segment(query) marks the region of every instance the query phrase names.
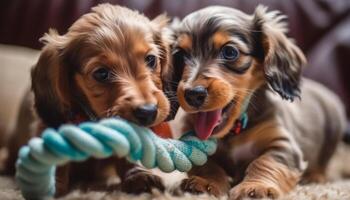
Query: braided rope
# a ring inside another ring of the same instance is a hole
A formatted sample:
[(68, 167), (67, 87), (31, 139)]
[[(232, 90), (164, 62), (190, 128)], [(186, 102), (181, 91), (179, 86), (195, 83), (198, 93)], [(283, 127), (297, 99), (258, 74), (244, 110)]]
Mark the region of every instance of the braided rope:
[(216, 139), (210, 139), (203, 142), (190, 133), (184, 135), (180, 140), (168, 139), (164, 139), (157, 136), (149, 129), (138, 126), (121, 119), (110, 118), (102, 120), (98, 123), (88, 122), (82, 123), (78, 126), (70, 125), (63, 125), (57, 131), (53, 129), (49, 128), (44, 131), (41, 138), (34, 138), (29, 141), (28, 145), (21, 148), (19, 152), (19, 157), (16, 164), (16, 179), (19, 186), (25, 199), (43, 199), (54, 196), (55, 190), (55, 172), (56, 166), (62, 165), (70, 161), (84, 161), (90, 157), (99, 158), (106, 158), (116, 154), (119, 157), (126, 157), (131, 161), (141, 161), (142, 165), (148, 168), (153, 168), (157, 167), (164, 172), (170, 172), (175, 170), (184, 171), (189, 171), (193, 165), (203, 165), (207, 160), (207, 156), (213, 154), (216, 149)]

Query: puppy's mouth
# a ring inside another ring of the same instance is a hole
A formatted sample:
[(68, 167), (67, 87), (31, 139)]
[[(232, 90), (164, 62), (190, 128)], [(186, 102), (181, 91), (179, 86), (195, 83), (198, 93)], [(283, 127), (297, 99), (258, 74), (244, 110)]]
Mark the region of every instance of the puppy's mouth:
[(205, 140), (219, 132), (227, 125), (230, 114), (234, 107), (234, 101), (232, 101), (229, 103), (223, 108), (211, 111), (205, 112), (199, 112), (194, 114), (194, 118), (195, 122), (194, 125), (195, 131), (197, 135), (201, 140)]

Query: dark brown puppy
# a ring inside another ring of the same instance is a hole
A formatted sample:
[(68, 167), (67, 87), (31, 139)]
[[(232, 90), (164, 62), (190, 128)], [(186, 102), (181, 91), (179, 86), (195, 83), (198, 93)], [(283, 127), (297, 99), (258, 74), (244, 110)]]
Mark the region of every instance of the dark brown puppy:
[[(171, 37), (165, 29), (169, 19), (162, 15), (151, 21), (140, 13), (123, 7), (103, 4), (93, 8), (91, 13), (84, 15), (71, 26), (66, 34), (60, 35), (52, 30), (41, 39), (45, 45), (38, 61), (32, 70), (32, 88), (34, 95), (35, 109), (41, 123), (35, 127), (35, 135), (39, 134), (45, 127), (57, 127), (64, 123), (74, 123), (83, 120), (94, 120), (107, 117), (119, 116), (133, 122), (146, 126), (153, 126), (164, 121), (168, 115), (170, 110), (169, 102), (163, 91), (164, 85), (162, 80), (166, 80), (168, 71)], [(112, 166), (112, 171), (116, 168), (122, 180), (122, 189), (128, 192), (138, 193), (150, 191), (150, 187), (164, 188), (160, 179), (156, 176), (143, 170), (135, 170), (135, 166), (125, 161), (118, 162), (115, 158), (106, 160), (92, 160), (78, 164), (72, 164), (59, 168), (57, 175), (57, 190), (59, 195), (67, 192), (75, 182), (93, 182), (110, 176)], [(9, 168), (13, 167), (19, 146), (24, 145), (32, 135), (18, 131), (12, 138), (10, 149), (10, 155)], [(18, 127), (25, 127), (19, 121)]]
[[(200, 138), (205, 139), (211, 136), (220, 138), (218, 152), (202, 167), (193, 169), (181, 185), (182, 190), (198, 193), (205, 192), (219, 196), (227, 193), (231, 187), (228, 176), (232, 176), (234, 186), (230, 191), (230, 197), (237, 200), (245, 197), (262, 198), (277, 198), (293, 189), (303, 176), (307, 181), (322, 181), (329, 160), (345, 128), (345, 111), (338, 98), (332, 93), (320, 85), (305, 79), (300, 86), (301, 70), (306, 60), (302, 52), (286, 35), (286, 24), (282, 21), (285, 17), (274, 11), (269, 13), (265, 7), (259, 6), (251, 16), (231, 8), (223, 7), (209, 7), (193, 13), (186, 17), (179, 26), (175, 48), (176, 68), (183, 68), (183, 75), (177, 91), (180, 105), (188, 114), (185, 129), (194, 128)], [(246, 118), (246, 113), (249, 119), (247, 128), (241, 132), (242, 124)], [(294, 101), (293, 103), (281, 99)]]

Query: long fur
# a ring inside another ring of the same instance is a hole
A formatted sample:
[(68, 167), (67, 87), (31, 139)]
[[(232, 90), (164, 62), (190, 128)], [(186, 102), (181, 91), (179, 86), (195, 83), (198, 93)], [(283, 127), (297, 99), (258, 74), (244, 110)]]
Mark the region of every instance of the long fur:
[[(39, 136), (44, 127), (58, 127), (64, 123), (74, 123), (84, 120), (94, 120), (102, 118), (119, 116), (135, 123), (143, 124), (134, 114), (134, 110), (140, 106), (147, 104), (154, 104), (158, 106), (155, 118), (148, 126), (153, 126), (165, 121), (170, 112), (170, 105), (166, 94), (171, 94), (175, 91), (168, 91), (168, 84), (172, 83), (171, 76), (171, 54), (172, 32), (166, 28), (169, 20), (165, 14), (151, 20), (138, 12), (124, 7), (102, 4), (93, 8), (91, 12), (82, 16), (70, 27), (67, 33), (61, 35), (54, 30), (50, 30), (41, 40), (44, 45), (39, 60), (32, 69), (32, 88), (36, 113), (40, 122), (34, 135)], [(157, 176), (122, 159), (113, 158), (98, 160), (92, 159), (82, 163), (70, 164), (58, 168), (56, 176), (57, 195), (62, 195), (69, 191), (76, 184), (83, 184), (87, 189), (92, 188), (97, 184), (103, 183), (106, 189), (108, 179), (118, 174), (122, 180), (122, 190), (133, 193), (150, 192), (152, 187), (165, 188)], [(11, 153), (8, 166), (13, 169), (19, 147), (27, 142), (30, 136), (19, 132), (12, 139), (20, 142), (10, 142), (17, 145), (10, 147)], [(107, 82), (101, 82), (94, 78), (94, 72), (102, 68), (109, 72)], [(146, 60), (147, 55), (155, 56), (156, 64), (151, 69)], [(20, 121), (17, 126), (22, 126)]]
[[(184, 180), (180, 186), (183, 191), (194, 193), (208, 193), (218, 197), (229, 193), (231, 199), (258, 198), (278, 198), (292, 190), (299, 181), (320, 182), (326, 180), (325, 170), (337, 144), (345, 130), (345, 115), (344, 108), (337, 96), (322, 86), (311, 81), (301, 78), (302, 67), (307, 62), (302, 52), (287, 35), (286, 18), (277, 11), (269, 11), (263, 6), (258, 6), (252, 16), (228, 7), (213, 6), (195, 12), (185, 17), (177, 29), (176, 54), (178, 61), (173, 67), (183, 69), (183, 74), (177, 92), (180, 105), (187, 113), (183, 131), (197, 128), (197, 120), (216, 113), (221, 115), (210, 135), (219, 138), (218, 152), (203, 166), (192, 169), (189, 173), (189, 178)], [(205, 89), (206, 93), (200, 106), (192, 106), (190, 98), (186, 98), (186, 91), (199, 86)], [(247, 113), (249, 119), (247, 128), (236, 137), (232, 129), (243, 113)], [(237, 50), (237, 58), (233, 61), (223, 57), (222, 49), (228, 45), (234, 46)], [(296, 97), (302, 100), (291, 103), (285, 100), (293, 101)], [(234, 180), (230, 184), (228, 176)]]

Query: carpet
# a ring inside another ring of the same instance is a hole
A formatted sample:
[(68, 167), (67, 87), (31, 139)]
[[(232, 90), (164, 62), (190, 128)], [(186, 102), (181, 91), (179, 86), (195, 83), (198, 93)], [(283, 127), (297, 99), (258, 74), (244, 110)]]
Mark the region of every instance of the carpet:
[[(289, 194), (280, 199), (285, 200), (350, 200), (350, 146), (348, 145), (341, 144), (337, 150), (337, 152), (332, 161), (329, 167), (328, 173), (330, 181), (324, 184), (319, 184), (299, 185)], [(155, 200), (179, 200), (186, 199), (191, 200), (198, 199), (209, 200), (218, 198), (207, 195), (199, 195), (183, 194), (175, 196), (171, 194), (171, 188), (178, 183), (180, 179), (179, 177), (184, 177), (184, 175), (179, 173), (161, 175), (167, 180), (166, 183), (169, 191), (162, 193), (156, 190), (151, 194), (133, 195), (129, 195), (118, 191), (112, 192), (91, 191), (87, 192), (74, 191), (66, 196), (59, 199), (62, 200), (146, 200), (150, 199)], [(8, 177), (0, 176), (0, 200), (21, 200), (23, 199), (12, 177)], [(227, 197), (222, 197), (223, 200), (227, 199)]]

